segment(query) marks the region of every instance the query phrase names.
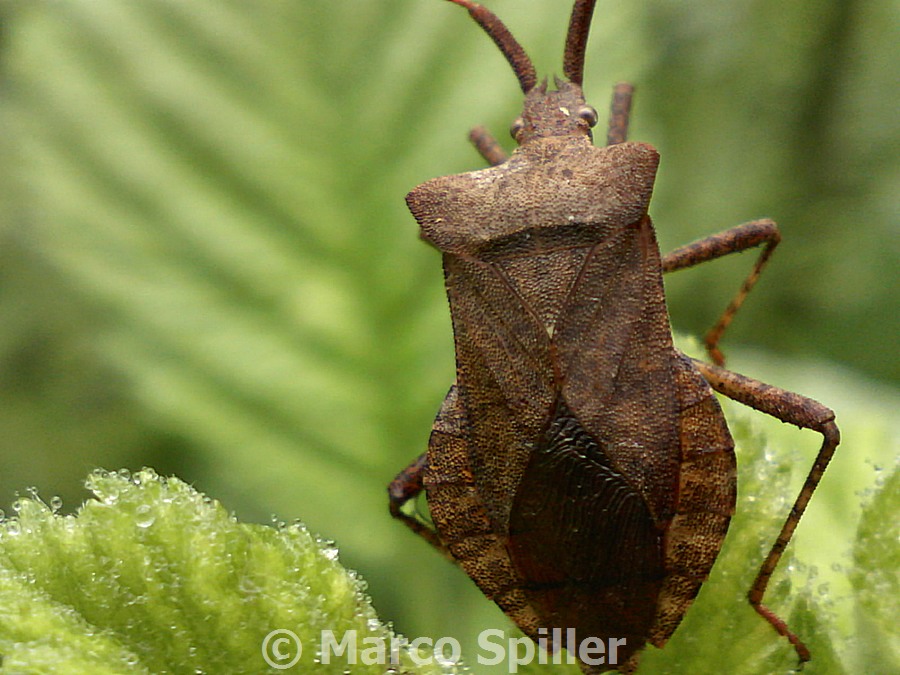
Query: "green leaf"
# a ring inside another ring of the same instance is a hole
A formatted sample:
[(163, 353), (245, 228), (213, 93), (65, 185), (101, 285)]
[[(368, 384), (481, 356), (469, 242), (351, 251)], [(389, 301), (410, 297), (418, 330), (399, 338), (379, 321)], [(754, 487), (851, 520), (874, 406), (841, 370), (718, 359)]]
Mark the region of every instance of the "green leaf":
[[(900, 671), (900, 639), (896, 629), (900, 622), (900, 607), (892, 599), (900, 597), (900, 579), (897, 574), (900, 569), (900, 523), (896, 517), (900, 510), (900, 468), (894, 466), (884, 478), (864, 509), (858, 530), (853, 556), (854, 565), (850, 577), (855, 593), (854, 617), (857, 623), (857, 643), (854, 655), (857, 672), (890, 673)], [(887, 473), (887, 467), (881, 467), (880, 471)]]
[[(163, 479), (148, 469), (133, 474), (96, 472), (87, 481), (94, 496), (75, 515), (59, 516), (37, 498), (20, 498), (14, 506), (16, 516), (0, 524), (0, 649), (3, 673), (137, 673), (170, 672), (249, 673), (269, 671), (264, 653), (278, 666), (293, 658), (297, 639), (303, 644), (296, 668), (325, 673), (384, 673), (385, 662), (365, 664), (365, 649), (382, 644), (388, 659), (395, 634), (377, 619), (359, 579), (339, 565), (336, 547), (313, 536), (300, 524), (271, 526), (240, 524), (222, 506), (175, 478)], [(323, 630), (330, 630), (340, 643), (348, 630), (356, 635), (357, 658), (334, 654), (327, 665), (318, 651)], [(451, 668), (442, 670), (431, 653), (416, 652), (416, 658), (432, 665), (418, 666), (407, 648), (397, 648), (397, 667), (411, 673), (456, 672)], [(287, 641), (266, 651), (266, 639), (276, 630)]]

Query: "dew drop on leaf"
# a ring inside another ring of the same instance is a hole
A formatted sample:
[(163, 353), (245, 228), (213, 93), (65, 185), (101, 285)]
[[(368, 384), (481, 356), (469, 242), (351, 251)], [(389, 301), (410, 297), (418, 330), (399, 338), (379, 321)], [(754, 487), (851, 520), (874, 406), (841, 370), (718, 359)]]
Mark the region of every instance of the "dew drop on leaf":
[(146, 529), (153, 525), (155, 521), (155, 515), (152, 511), (151, 507), (147, 505), (139, 505), (135, 511), (135, 522), (138, 527)]

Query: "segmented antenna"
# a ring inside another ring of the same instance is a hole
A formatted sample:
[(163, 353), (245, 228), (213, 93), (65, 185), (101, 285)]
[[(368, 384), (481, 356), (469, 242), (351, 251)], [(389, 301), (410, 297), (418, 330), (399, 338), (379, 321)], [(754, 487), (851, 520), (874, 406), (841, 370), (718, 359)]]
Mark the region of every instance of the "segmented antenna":
[[(466, 0), (449, 0), (452, 2), (467, 9), (470, 15), (483, 29), (491, 38), (504, 55), (512, 67), (524, 93), (529, 91), (537, 84), (537, 76), (535, 68), (529, 57), (500, 19), (487, 9), (477, 3)], [(582, 62), (583, 60), (583, 46), (582, 48)]]
[(596, 2), (596, 0), (576, 0), (571, 15), (563, 59), (563, 71), (566, 78), (571, 82), (579, 86), (583, 84), (583, 73), (586, 47), (592, 16)]

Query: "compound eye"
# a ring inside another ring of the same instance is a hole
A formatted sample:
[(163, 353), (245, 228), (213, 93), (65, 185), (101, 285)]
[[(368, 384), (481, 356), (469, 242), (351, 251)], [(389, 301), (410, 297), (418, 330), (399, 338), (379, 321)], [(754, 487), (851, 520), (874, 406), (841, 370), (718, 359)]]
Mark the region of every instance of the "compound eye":
[(594, 127), (598, 121), (598, 114), (595, 108), (589, 105), (584, 105), (578, 109), (577, 116), (586, 121), (590, 127)]
[(518, 136), (524, 127), (524, 120), (520, 117), (515, 120), (512, 124), (510, 128), (510, 134), (514, 140), (518, 140)]

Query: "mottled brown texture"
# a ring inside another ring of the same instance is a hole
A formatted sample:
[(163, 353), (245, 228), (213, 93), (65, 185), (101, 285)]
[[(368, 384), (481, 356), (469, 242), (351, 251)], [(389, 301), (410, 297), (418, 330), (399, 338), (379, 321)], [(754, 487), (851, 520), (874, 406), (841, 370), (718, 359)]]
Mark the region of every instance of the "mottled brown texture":
[[(523, 113), (513, 126), (519, 147), (508, 159), (483, 128), (471, 134), (477, 149), (493, 166), (479, 171), (433, 179), (413, 189), (406, 198), (424, 239), (441, 251), (456, 347), (457, 377), (436, 417), (427, 453), (404, 469), (390, 486), (391, 512), (455, 562), (532, 638), (571, 628), (577, 638), (626, 639), (618, 664), (582, 665), (584, 673), (636, 670), (639, 651), (648, 642), (660, 647), (670, 638), (707, 577), (724, 540), (736, 500), (736, 468), (732, 440), (712, 388), (784, 421), (821, 432), (825, 440), (807, 481), (750, 591), (750, 604), (795, 646), (801, 661), (810, 659), (804, 644), (761, 602), (768, 580), (838, 442), (833, 412), (816, 402), (686, 357), (673, 347), (661, 275), (747, 248), (765, 245), (753, 269), (707, 340), (710, 355), (721, 365), (718, 342), (781, 237), (772, 221), (755, 221), (660, 256), (648, 210), (659, 158), (652, 146), (626, 141), (631, 88), (619, 84), (613, 106), (608, 147), (593, 147), (590, 128), (597, 121), (577, 82), (556, 81), (555, 91), (543, 83), (527, 89)], [(579, 0), (574, 7), (566, 50), (566, 73), (578, 82), (593, 2)], [(453, 1), (466, 7), (499, 43), (509, 34), (496, 17), (474, 3)], [(427, 494), (434, 530), (401, 508), (423, 490)]]

